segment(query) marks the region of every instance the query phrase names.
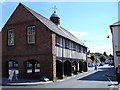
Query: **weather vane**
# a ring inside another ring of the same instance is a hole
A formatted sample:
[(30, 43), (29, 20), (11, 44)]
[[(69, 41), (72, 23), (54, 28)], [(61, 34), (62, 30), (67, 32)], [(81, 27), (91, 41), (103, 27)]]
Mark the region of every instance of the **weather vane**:
[(57, 12), (55, 11), (59, 8), (56, 7), (56, 5), (52, 8), (54, 11), (55, 14)]

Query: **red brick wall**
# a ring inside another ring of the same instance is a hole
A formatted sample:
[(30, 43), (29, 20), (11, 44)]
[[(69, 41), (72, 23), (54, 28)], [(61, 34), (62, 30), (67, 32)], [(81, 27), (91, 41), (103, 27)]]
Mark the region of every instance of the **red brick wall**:
[[(41, 75), (48, 75), (50, 79), (52, 79), (56, 77), (56, 69), (52, 69), (56, 67), (55, 57), (56, 55), (54, 49), (55, 51), (55, 34), (51, 34), (53, 33), (45, 27), (42, 23), (38, 21), (24, 8), (20, 5), (16, 10), (3, 29), (2, 32), (3, 33), (2, 36), (3, 44), (2, 42), (3, 47), (3, 51), (2, 49), (3, 55), (3, 76), (6, 76), (7, 72), (6, 71), (5, 72), (6, 68), (4, 65), (6, 61), (11, 60), (15, 60), (19, 62), (19, 64), (20, 74), (24, 76), (24, 62), (31, 59), (38, 60), (40, 62), (41, 70)], [(27, 44), (26, 33), (26, 27), (30, 25), (35, 25), (37, 30), (36, 31), (36, 43), (33, 45), (29, 45)], [(11, 28), (15, 28), (15, 46), (7, 46), (7, 30)]]

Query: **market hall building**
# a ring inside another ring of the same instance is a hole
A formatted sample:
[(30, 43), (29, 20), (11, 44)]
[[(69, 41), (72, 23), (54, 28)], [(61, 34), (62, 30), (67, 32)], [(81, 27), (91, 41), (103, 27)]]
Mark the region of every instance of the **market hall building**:
[(56, 10), (50, 17), (50, 19), (48, 19), (34, 11), (24, 5), (20, 3), (15, 10), (7, 22), (2, 29), (2, 77), (7, 77), (8, 79), (10, 71), (13, 70), (17, 71), (18, 80), (19, 79), (39, 79), (44, 76), (48, 77), (49, 79), (54, 81), (58, 78), (62, 78), (65, 76), (70, 76), (74, 74), (76, 74), (87, 71), (87, 57), (86, 53), (87, 51), (87, 47), (82, 43), (73, 35), (62, 27), (60, 25), (60, 17), (56, 14)]

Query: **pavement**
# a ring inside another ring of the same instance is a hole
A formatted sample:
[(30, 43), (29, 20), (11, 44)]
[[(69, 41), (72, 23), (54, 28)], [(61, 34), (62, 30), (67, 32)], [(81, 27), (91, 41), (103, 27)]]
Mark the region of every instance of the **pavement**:
[[(0, 84), (3, 86), (27, 86), (31, 85), (29, 86), (34, 85), (42, 85), (40, 84), (44, 85), (43, 84), (53, 83), (53, 81), (47, 81), (47, 82), (36, 80), (23, 80), (13, 81), (9, 81), (8, 78), (3, 78), (2, 81), (4, 81)], [(61, 82), (65, 80), (73, 78), (79, 76), (77, 75), (81, 76), (81, 78), (96, 72), (98, 71), (93, 69), (95, 68), (93, 67), (89, 68), (88, 67), (88, 72), (79, 73), (79, 74), (71, 76), (72, 77), (65, 77), (64, 79), (60, 79), (55, 82)], [(107, 70), (104, 76), (108, 78), (109, 81), (111, 81), (115, 80), (116, 77), (114, 71), (115, 73), (115, 71), (114, 67), (111, 67), (108, 72)]]
[(2, 86), (22, 86), (33, 85), (46, 84), (54, 82), (52, 81), (48, 81), (44, 82), (46, 81), (35, 80), (32, 80), (28, 79), (30, 80), (27, 79), (14, 81), (10, 81), (6, 78), (3, 78), (2, 81)]

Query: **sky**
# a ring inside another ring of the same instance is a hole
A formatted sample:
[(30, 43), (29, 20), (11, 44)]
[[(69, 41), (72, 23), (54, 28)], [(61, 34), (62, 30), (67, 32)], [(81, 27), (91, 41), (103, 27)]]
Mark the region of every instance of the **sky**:
[[(91, 51), (89, 52), (99, 52), (101, 53), (106, 52), (109, 56), (109, 54), (113, 54), (112, 45), (112, 37), (111, 32), (109, 26), (110, 25), (118, 21), (118, 2), (89, 2), (85, 1), (87, 2), (20, 2), (30, 8), (39, 13), (45, 17), (49, 19), (54, 10), (53, 9), (54, 6), (58, 7), (56, 11), (60, 18), (60, 26), (64, 27), (65, 29), (69, 31), (73, 34), (82, 42), (89, 48), (87, 49)], [(2, 0), (2, 1), (0, 4), (0, 12), (2, 13), (0, 16), (0, 31), (4, 25), (7, 21), (17, 6), (18, 6), (19, 2), (9, 2)], [(108, 34), (111, 37), (107, 38)]]

